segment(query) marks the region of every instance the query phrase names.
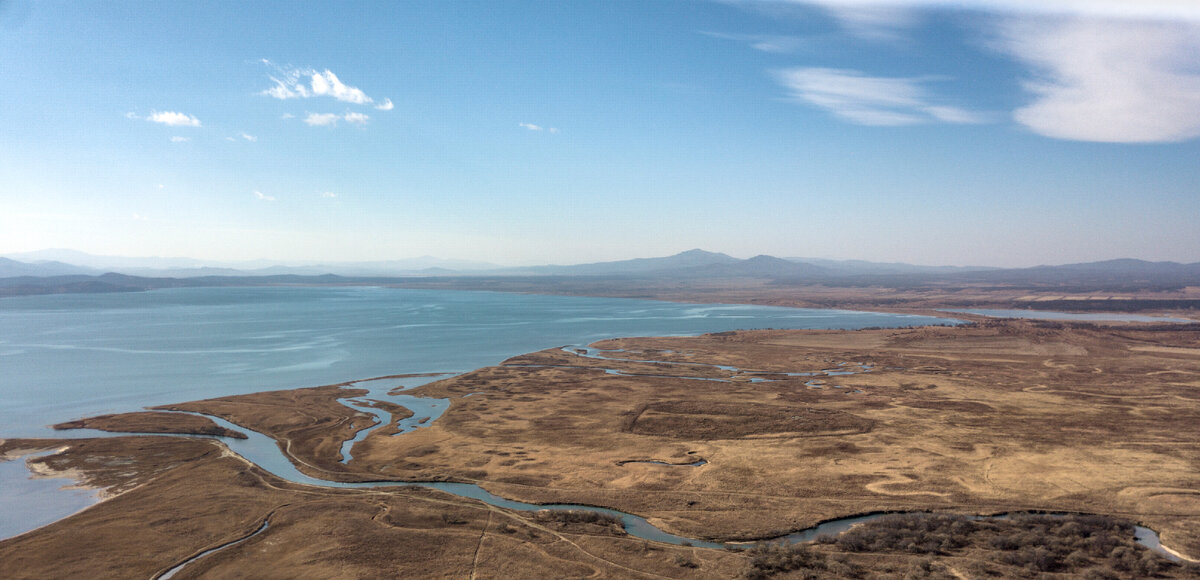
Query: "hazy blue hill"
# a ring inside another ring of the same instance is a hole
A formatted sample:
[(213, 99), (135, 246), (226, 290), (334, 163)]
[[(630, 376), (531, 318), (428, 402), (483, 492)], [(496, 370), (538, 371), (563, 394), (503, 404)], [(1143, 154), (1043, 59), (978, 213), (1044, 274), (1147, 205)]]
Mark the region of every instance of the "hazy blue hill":
[(428, 256), (404, 259), (350, 262), (287, 264), (259, 260), (240, 262), (222, 262), (179, 257), (144, 257), (104, 256), (66, 249), (49, 249), (22, 253), (8, 254), (7, 258), (25, 263), (59, 263), (63, 268), (40, 270), (16, 270), (11, 274), (5, 274), (0, 264), (0, 276), (8, 275), (15, 276), (21, 275), (44, 276), (113, 272), (137, 276), (153, 277), (190, 278), (213, 276), (239, 276), (254, 277), (282, 275), (318, 276), (328, 274), (359, 277), (402, 276), (422, 274), (431, 269), (442, 272), (482, 272), (499, 268), (493, 263), (470, 260), (451, 260)]
[(51, 276), (99, 274), (100, 272), (89, 268), (53, 261), (30, 263), (0, 257), (0, 278), (27, 276)]
[(698, 249), (694, 249), (670, 256), (654, 258), (640, 258), (628, 260), (561, 266), (540, 266), (507, 270), (503, 272), (516, 274), (597, 276), (606, 275), (641, 275), (689, 269), (715, 265), (735, 263), (741, 261), (722, 253), (710, 252)]
[(1116, 259), (1103, 261), (1052, 266), (1047, 265), (1028, 268), (998, 270), (983, 272), (963, 273), (949, 279), (995, 282), (1013, 284), (1053, 286), (1089, 286), (1111, 290), (1117, 290), (1136, 287), (1145, 288), (1170, 288), (1200, 284), (1200, 263), (1183, 264), (1175, 262), (1156, 262), (1134, 259)]
[(30, 262), (55, 261), (101, 271), (117, 271), (136, 268), (153, 269), (184, 268), (196, 268), (206, 265), (202, 260), (178, 257), (137, 257), (103, 256), (67, 249), (48, 249), (29, 252), (13, 253), (5, 255), (9, 258)]
[(796, 262), (766, 255), (760, 255), (744, 260), (696, 267), (676, 272), (680, 275), (690, 277), (733, 278), (766, 278), (791, 280), (824, 277), (830, 272), (827, 268), (806, 263)]
[(825, 268), (830, 275), (879, 275), (902, 274), (940, 274), (996, 270), (1001, 268), (978, 266), (931, 266), (894, 262), (874, 262), (862, 260), (837, 260), (817, 258), (807, 258), (787, 257), (788, 261), (807, 263)]

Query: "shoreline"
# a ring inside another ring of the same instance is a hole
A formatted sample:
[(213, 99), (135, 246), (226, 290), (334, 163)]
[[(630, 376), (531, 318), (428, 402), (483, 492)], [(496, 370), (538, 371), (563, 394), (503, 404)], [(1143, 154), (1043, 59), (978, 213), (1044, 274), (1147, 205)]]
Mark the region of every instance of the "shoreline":
[[(1138, 369), (1168, 369), (1184, 375), (1200, 373), (1186, 353), (1195, 330), (1133, 325), (1064, 324), (987, 318), (974, 325), (851, 330), (767, 330), (712, 333), (698, 336), (605, 339), (600, 361), (556, 346), (447, 378), (404, 392), (453, 400), (445, 416), (401, 438), (371, 432), (355, 446), (350, 465), (327, 467), (332, 451), (363, 428), (353, 419), (359, 412), (338, 401), (358, 384), (387, 378), (436, 377), (444, 373), (409, 373), (343, 381), (322, 387), (260, 392), (174, 405), (227, 418), (247, 429), (272, 435), (294, 464), (305, 464), (340, 481), (368, 476), (373, 480), (442, 481), (473, 481), (506, 498), (529, 503), (593, 505), (638, 514), (671, 533), (687, 537), (749, 537), (749, 529), (728, 515), (771, 529), (797, 529), (797, 519), (838, 520), (848, 513), (964, 510), (982, 513), (1035, 505), (1040, 511), (1110, 513), (1134, 516), (1159, 512), (1154, 495), (1057, 497), (1048, 494), (1040, 479), (1022, 481), (1021, 463), (1045, 464), (1047, 482), (1072, 475), (1053, 471), (1086, 460), (1079, 472), (1119, 478), (1116, 489), (1181, 488), (1172, 478), (1188, 471), (1178, 459), (1149, 446), (1123, 446), (1119, 455), (1084, 446), (1068, 458), (1023, 450), (1018, 463), (989, 466), (992, 477), (1005, 477), (1002, 496), (979, 494), (989, 483), (936, 457), (983, 458), (990, 462), (1010, 456), (987, 448), (1037, 449), (1059, 444), (1055, 453), (1072, 453), (1074, 423), (1086, 417), (1067, 414), (1050, 421), (1055, 438), (1019, 445), (1039, 433), (1019, 428), (1022, 418), (1079, 408), (1095, 415), (1078, 429), (1110, 429), (1101, 441), (1183, 441), (1189, 434), (1173, 429), (1159, 407), (1173, 400), (1175, 387), (1161, 375), (1143, 376)], [(837, 425), (834, 411), (871, 420), (873, 428), (810, 438), (787, 418), (814, 418), (817, 431)], [(1131, 396), (1155, 421), (1130, 423), (1137, 436), (1126, 435), (1119, 410)], [(857, 372), (826, 377), (823, 390), (804, 386), (813, 373), (837, 368), (838, 360), (862, 363)], [(699, 468), (620, 462), (631, 457), (654, 457), (670, 462), (690, 454), (707, 459)], [(1133, 478), (1110, 466), (1158, 463), (1151, 480)], [(1152, 516), (1151, 527), (1174, 539), (1185, 529)], [(1056, 393), (1028, 392), (1021, 385), (1045, 383), (1051, 375)], [(642, 399), (650, 405), (623, 424), (622, 413)], [(748, 511), (733, 490), (751, 490), (756, 506)], [(1148, 342), (1181, 346), (1151, 351), (1126, 348)], [(788, 499), (792, 489), (820, 490), (819, 494)], [(716, 420), (717, 438), (695, 426)], [(1077, 400), (1094, 390), (1113, 400)], [(899, 471), (886, 467), (885, 456), (903, 462)], [(1101, 385), (1093, 374), (1084, 364), (1103, 368)], [(748, 416), (762, 433), (742, 431)], [(781, 412), (778, 427), (765, 411)], [(796, 461), (817, 473), (795, 472)], [(972, 438), (976, 432), (996, 433), (992, 438)], [(734, 380), (740, 373), (758, 380)], [(832, 485), (807, 482), (847, 481)]]

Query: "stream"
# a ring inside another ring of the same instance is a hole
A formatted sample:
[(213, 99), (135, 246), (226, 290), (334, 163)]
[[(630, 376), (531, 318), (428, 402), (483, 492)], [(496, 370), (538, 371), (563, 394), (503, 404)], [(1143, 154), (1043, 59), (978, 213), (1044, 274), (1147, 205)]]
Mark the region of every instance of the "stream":
[[(758, 542), (715, 542), (675, 535), (654, 526), (642, 517), (612, 509), (578, 504), (535, 504), (502, 498), (472, 483), (379, 481), (371, 482), (337, 482), (310, 476), (298, 470), (272, 438), (215, 416), (193, 413), (208, 418), (223, 427), (247, 434), (247, 439), (209, 436), (202, 437), (218, 439), (240, 456), (276, 476), (294, 483), (319, 487), (360, 489), (364, 488), (419, 487), (435, 489), (461, 497), (478, 500), (493, 506), (517, 511), (568, 510), (598, 513), (618, 518), (629, 536), (651, 541), (713, 549), (745, 546)], [(398, 422), (399, 435), (431, 424), (449, 408), (450, 399), (422, 398), (395, 392), (413, 388), (455, 374), (448, 373), (435, 376), (369, 379), (352, 382), (348, 387), (367, 389), (369, 394), (338, 399), (350, 408), (375, 415), (376, 422), (342, 444), (343, 463), (352, 460), (352, 447), (376, 429), (391, 423), (391, 415), (385, 410), (370, 406), (370, 401), (396, 403), (413, 411), (413, 415)], [(821, 536), (841, 534), (858, 524), (866, 523), (891, 514), (877, 513), (834, 519), (801, 531), (761, 541), (788, 543), (811, 542)], [(761, 375), (795, 377), (827, 377), (851, 375), (873, 370), (868, 363), (841, 363), (834, 369), (794, 373), (744, 371), (732, 366), (641, 360), (636, 362), (717, 368), (735, 375)], [(212, 553), (237, 545), (267, 530), (269, 517), (251, 534), (200, 553), (175, 565), (157, 578), (169, 578), (189, 564)], [(1135, 538), (1138, 543), (1172, 561), (1178, 562), (1183, 560), (1162, 546), (1157, 532), (1142, 526), (1135, 526)], [(581, 347), (563, 347), (567, 352), (596, 359), (622, 361), (627, 359), (607, 359), (598, 350)], [(632, 460), (622, 463), (650, 463), (682, 468), (701, 468), (709, 463), (704, 459), (688, 464), (672, 464), (650, 460)], [(84, 429), (76, 431), (76, 435), (109, 437), (129, 434), (109, 433)], [(1004, 518), (1011, 516), (1002, 514), (994, 516), (972, 516), (973, 519)], [(822, 388), (822, 381), (815, 380), (805, 383), (811, 388)], [(704, 377), (674, 377), (712, 380)]]

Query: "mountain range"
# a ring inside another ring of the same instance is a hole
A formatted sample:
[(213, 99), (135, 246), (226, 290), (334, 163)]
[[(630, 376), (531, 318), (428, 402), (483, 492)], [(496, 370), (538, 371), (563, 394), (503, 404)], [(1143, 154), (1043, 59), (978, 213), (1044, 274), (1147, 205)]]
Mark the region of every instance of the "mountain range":
[(1200, 286), (1200, 263), (1153, 262), (1131, 259), (1024, 268), (957, 267), (777, 257), (762, 255), (742, 260), (725, 254), (695, 249), (669, 256), (582, 264), (505, 268), (483, 262), (442, 260), (430, 257), (402, 260), (324, 264), (215, 263), (185, 258), (131, 258), (96, 256), (63, 249), (0, 257), (0, 288), (7, 294), (117, 291), (167, 287), (323, 283), (377, 283), (400, 280), (457, 278), (554, 280), (587, 278), (613, 280), (626, 279), (686, 282), (690, 280), (755, 279), (780, 284), (817, 283), (830, 286), (872, 286), (909, 287), (930, 284), (990, 284), (1107, 290), (1160, 289)]

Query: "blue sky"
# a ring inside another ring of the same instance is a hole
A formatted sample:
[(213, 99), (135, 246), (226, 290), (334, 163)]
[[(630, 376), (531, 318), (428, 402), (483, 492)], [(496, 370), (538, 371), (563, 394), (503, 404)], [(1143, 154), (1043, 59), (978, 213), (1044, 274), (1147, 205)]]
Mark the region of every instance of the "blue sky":
[(1128, 257), (1200, 262), (1200, 9), (1196, 2), (1172, 0), (957, 0), (453, 2), (0, 2), (0, 253), (67, 247), (98, 254), (186, 256), (217, 260), (348, 261), (434, 256), (509, 264), (570, 263), (663, 255), (698, 247), (744, 257), (763, 254), (924, 263), (1017, 266)]

